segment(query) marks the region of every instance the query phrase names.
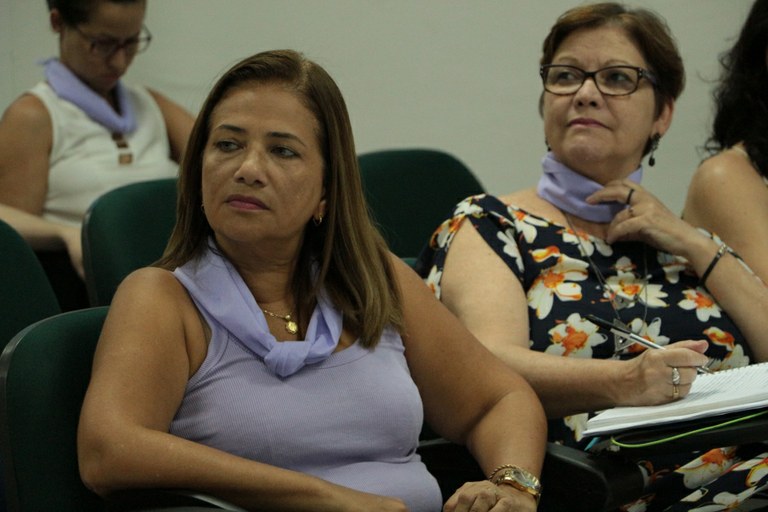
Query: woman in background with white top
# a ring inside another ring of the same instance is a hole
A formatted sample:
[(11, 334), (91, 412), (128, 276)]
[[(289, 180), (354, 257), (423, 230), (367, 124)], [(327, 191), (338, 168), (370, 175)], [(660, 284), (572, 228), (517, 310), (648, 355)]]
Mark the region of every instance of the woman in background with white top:
[(174, 176), (193, 122), (192, 116), (181, 107), (154, 91), (124, 84), (121, 79), (137, 54), (145, 50), (151, 41), (151, 35), (144, 24), (146, 0), (47, 0), (51, 27), (59, 36), (59, 57), (44, 62), (45, 81), (40, 82), (9, 105), (0, 121), (0, 218), (13, 226), (37, 251), (67, 248), (74, 269), (83, 276), (80, 228), (85, 211), (98, 196), (119, 186), (138, 181)]

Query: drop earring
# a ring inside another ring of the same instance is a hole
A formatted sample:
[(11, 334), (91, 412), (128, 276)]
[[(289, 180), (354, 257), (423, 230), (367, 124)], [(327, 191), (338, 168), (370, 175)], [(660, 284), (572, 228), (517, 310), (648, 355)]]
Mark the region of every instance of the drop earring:
[(651, 144), (649, 157), (648, 162), (649, 166), (652, 167), (654, 166), (656, 161), (655, 156), (655, 152), (658, 148), (661, 137), (661, 134), (656, 134), (651, 137)]

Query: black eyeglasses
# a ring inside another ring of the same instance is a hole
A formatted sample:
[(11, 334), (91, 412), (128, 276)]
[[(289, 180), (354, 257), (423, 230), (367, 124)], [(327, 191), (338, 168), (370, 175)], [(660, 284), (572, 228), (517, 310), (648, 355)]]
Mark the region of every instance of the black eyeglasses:
[(118, 50), (123, 50), (127, 55), (132, 56), (147, 49), (152, 39), (152, 35), (144, 25), (139, 35), (122, 41), (114, 38), (97, 38), (89, 36), (73, 24), (72, 28), (82, 37), (90, 43), (90, 52), (95, 55), (102, 58), (108, 58), (115, 54)]
[(575, 66), (565, 65), (544, 65), (539, 68), (545, 91), (558, 95), (568, 95), (575, 94), (588, 78), (592, 78), (598, 90), (603, 94), (609, 96), (622, 96), (631, 94), (637, 91), (641, 79), (645, 78), (655, 87), (657, 83), (655, 76), (648, 70), (633, 66), (611, 66), (589, 72)]

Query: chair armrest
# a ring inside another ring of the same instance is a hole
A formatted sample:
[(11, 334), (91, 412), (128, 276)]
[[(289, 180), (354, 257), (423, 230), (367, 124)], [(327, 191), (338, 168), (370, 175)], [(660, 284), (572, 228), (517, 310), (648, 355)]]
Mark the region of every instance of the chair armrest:
[[(621, 455), (605, 452), (595, 455), (576, 449), (552, 443), (548, 443), (542, 478), (544, 490), (539, 511), (596, 512), (613, 509), (640, 496), (643, 489), (643, 479), (637, 464)], [(217, 509), (235, 512), (246, 512), (241, 508), (206, 494), (184, 490), (149, 489), (124, 491), (112, 495), (107, 501), (107, 512), (156, 512), (167, 511), (188, 512)], [(444, 500), (451, 496), (464, 482), (484, 480), (485, 475), (465, 447), (440, 439), (432, 439), (420, 443), (418, 450), (423, 462), (438, 481)]]
[(595, 512), (612, 510), (641, 496), (644, 486), (643, 478), (637, 463), (620, 454), (604, 452), (595, 454), (549, 442), (547, 448), (542, 477), (543, 490), (541, 503), (539, 509), (542, 512), (567, 510), (571, 512)]
[(185, 512), (219, 510), (224, 510), (234, 512), (247, 512), (246, 510), (218, 498), (200, 492), (178, 489), (137, 489), (115, 492), (106, 499), (106, 512), (155, 512), (170, 511)]

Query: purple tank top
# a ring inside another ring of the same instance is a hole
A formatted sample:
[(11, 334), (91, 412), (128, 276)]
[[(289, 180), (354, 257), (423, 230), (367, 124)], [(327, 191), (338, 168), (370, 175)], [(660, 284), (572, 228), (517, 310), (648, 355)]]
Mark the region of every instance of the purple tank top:
[[(306, 473), (349, 488), (404, 500), (412, 512), (438, 512), (441, 508), (441, 494), (436, 481), (427, 470), (416, 451), (423, 418), (422, 402), (408, 369), (400, 336), (394, 329), (386, 329), (375, 349), (364, 349), (357, 343), (318, 362), (306, 365), (288, 377), (280, 377), (268, 369), (263, 360), (238, 339), (208, 311), (209, 294), (195, 294), (197, 288), (185, 285), (212, 331), (208, 352), (201, 366), (188, 382), (183, 400), (170, 428), (172, 434), (256, 461)], [(174, 272), (183, 284), (189, 277), (188, 264)], [(185, 279), (180, 272), (188, 271)]]

